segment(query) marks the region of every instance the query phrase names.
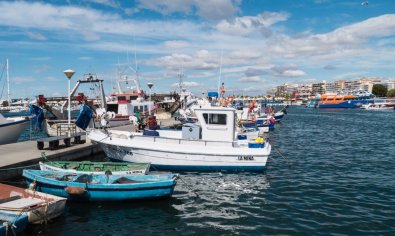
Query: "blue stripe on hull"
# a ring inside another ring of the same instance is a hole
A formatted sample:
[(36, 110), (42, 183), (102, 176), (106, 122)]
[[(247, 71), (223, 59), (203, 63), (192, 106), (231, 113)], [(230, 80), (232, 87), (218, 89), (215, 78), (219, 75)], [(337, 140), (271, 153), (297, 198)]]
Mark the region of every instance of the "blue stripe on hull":
[[(158, 170), (165, 171), (203, 171), (201, 172), (208, 171), (234, 171), (238, 172), (239, 171), (258, 172), (266, 170), (266, 166), (198, 166), (176, 165), (161, 165), (151, 164), (151, 168), (150, 169), (154, 171)], [(122, 162), (121, 160), (110, 158), (111, 161), (118, 162)]]
[[(100, 191), (88, 189), (84, 194), (80, 195), (71, 195), (66, 192), (64, 186), (55, 186), (43, 183), (37, 182), (36, 190), (41, 192), (50, 194), (66, 198), (70, 200), (79, 201), (123, 201), (143, 199), (148, 199), (166, 197), (170, 197), (173, 193), (175, 185), (171, 186), (156, 187), (149, 189), (141, 189), (127, 190), (117, 189), (112, 191), (108, 189), (98, 190)], [(26, 179), (28, 187), (32, 181), (31, 179)]]
[(266, 166), (191, 166), (171, 165), (157, 165), (151, 164), (151, 170), (155, 170), (174, 171), (203, 171), (201, 172), (208, 171), (233, 171), (237, 172), (241, 171), (254, 172), (258, 172), (266, 170)]

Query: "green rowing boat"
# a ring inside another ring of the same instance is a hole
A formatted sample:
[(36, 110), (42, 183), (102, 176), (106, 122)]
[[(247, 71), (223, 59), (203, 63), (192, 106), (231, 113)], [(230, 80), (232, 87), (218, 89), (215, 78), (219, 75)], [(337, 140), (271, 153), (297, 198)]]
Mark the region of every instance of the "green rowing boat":
[(115, 175), (141, 174), (147, 174), (150, 167), (149, 163), (111, 162), (102, 162), (80, 161), (82, 162), (74, 161), (43, 161), (39, 163), (40, 165), (40, 169), (43, 170), (59, 171), (64, 172), (92, 174), (101, 174), (105, 173)]

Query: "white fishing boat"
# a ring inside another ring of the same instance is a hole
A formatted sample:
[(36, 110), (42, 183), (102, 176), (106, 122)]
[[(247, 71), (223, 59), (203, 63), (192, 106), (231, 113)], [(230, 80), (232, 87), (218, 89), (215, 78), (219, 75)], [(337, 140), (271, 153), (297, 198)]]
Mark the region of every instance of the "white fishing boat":
[(28, 217), (29, 223), (36, 224), (40, 224), (57, 217), (63, 214), (67, 199), (65, 198), (39, 192), (34, 190), (26, 189), (0, 183), (0, 212), (23, 214), (26, 214)]
[(2, 115), (0, 113), (0, 145), (3, 144), (13, 143), (16, 142), (21, 134), (25, 129), (29, 122), (29, 119), (26, 117), (10, 117), (6, 118)]
[(235, 113), (236, 109), (230, 108), (207, 106), (209, 107), (196, 108), (195, 113), (200, 125), (193, 125), (183, 126), (182, 131), (164, 130), (148, 130), (142, 133), (134, 132), (97, 130), (90, 130), (88, 136), (93, 141), (99, 143), (109, 158), (113, 160), (132, 162), (145, 163), (150, 162), (153, 169), (166, 170), (217, 170), (215, 171), (226, 170), (260, 171), (265, 169), (268, 157), (271, 151), (270, 143), (262, 141), (256, 144), (255, 140), (246, 141), (237, 139), (235, 127), (236, 118)]
[(374, 98), (373, 103), (363, 104), (361, 107), (361, 109), (370, 110), (377, 110), (390, 111), (395, 109), (395, 99), (375, 99)]

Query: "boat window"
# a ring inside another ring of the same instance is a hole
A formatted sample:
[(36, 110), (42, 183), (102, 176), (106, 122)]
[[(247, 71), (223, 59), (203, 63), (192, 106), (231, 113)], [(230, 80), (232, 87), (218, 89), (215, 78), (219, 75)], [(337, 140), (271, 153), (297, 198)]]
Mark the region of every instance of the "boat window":
[(207, 113), (203, 113), (203, 116), (206, 124), (208, 124), (208, 114)]
[(204, 113), (203, 115), (204, 121), (205, 119), (206, 124), (223, 125), (226, 125), (226, 121), (227, 115), (225, 114), (210, 114)]
[(137, 106), (134, 106), (134, 113), (138, 112), (139, 111)]
[(143, 107), (144, 106), (139, 106), (139, 112), (144, 112)]
[(331, 101), (335, 99), (332, 98), (328, 98), (327, 101)]
[(342, 98), (336, 98), (336, 100), (342, 100)]
[(226, 114), (210, 114), (209, 119), (210, 124), (222, 125), (226, 125)]
[(148, 106), (146, 105), (144, 105), (144, 111), (148, 111)]
[(124, 96), (118, 96), (118, 100), (120, 100), (125, 101), (126, 99), (126, 97)]

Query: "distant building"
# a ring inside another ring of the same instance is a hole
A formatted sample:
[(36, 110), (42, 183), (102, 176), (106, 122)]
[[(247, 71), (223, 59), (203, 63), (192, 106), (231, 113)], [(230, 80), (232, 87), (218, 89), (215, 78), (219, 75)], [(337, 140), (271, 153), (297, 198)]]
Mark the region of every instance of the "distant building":
[(391, 80), (382, 81), (382, 79), (378, 78), (367, 78), (363, 77), (358, 79), (350, 80), (341, 80), (330, 82), (324, 81), (316, 83), (308, 84), (284, 84), (277, 87), (271, 90), (273, 95), (280, 97), (289, 97), (297, 100), (301, 99), (306, 101), (311, 95), (331, 93), (354, 94), (362, 90), (367, 92), (372, 93), (373, 85), (376, 84), (381, 84), (388, 88), (388, 90), (395, 88), (395, 81)]
[(312, 86), (312, 92), (314, 95), (317, 94), (324, 94), (326, 92), (325, 87), (325, 83), (323, 82), (319, 82), (321, 83), (313, 83)]

